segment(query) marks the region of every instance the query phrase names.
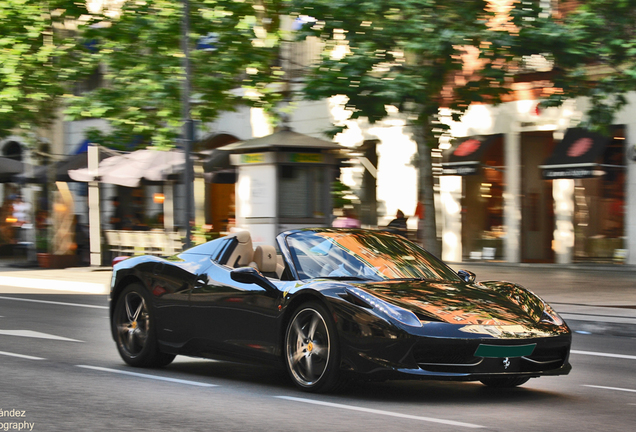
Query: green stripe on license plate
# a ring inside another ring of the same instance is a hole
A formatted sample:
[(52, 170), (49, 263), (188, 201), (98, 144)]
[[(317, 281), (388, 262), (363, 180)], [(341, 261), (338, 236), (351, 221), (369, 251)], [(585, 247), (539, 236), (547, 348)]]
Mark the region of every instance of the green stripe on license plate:
[(537, 344), (519, 345), (492, 345), (480, 344), (474, 355), (478, 357), (494, 358), (517, 357), (526, 356), (531, 355)]

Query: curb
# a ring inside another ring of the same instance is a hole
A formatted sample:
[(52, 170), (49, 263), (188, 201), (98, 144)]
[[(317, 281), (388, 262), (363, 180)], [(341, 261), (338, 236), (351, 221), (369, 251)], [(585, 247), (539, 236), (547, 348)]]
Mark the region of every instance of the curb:
[(593, 264), (579, 263), (567, 264), (545, 263), (519, 263), (503, 262), (464, 261), (460, 262), (446, 262), (450, 267), (459, 269), (463, 266), (470, 267), (472, 266), (485, 267), (520, 268), (529, 270), (534, 269), (541, 269), (562, 270), (584, 272), (636, 272), (636, 265), (624, 264), (613, 264), (609, 263), (603, 264)]

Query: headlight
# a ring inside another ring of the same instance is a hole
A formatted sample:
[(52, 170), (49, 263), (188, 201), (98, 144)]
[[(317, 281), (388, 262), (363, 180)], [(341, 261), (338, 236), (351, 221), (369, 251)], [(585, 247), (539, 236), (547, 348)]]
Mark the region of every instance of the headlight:
[(422, 324), (418, 317), (412, 312), (403, 308), (393, 305), (370, 294), (360, 289), (352, 287), (345, 288), (349, 294), (357, 298), (367, 304), (375, 310), (379, 311), (401, 323), (413, 327), (422, 327)]
[(559, 326), (563, 325), (564, 323), (563, 319), (553, 310), (551, 306), (544, 302), (544, 307), (543, 314), (540, 321), (544, 323), (550, 323)]

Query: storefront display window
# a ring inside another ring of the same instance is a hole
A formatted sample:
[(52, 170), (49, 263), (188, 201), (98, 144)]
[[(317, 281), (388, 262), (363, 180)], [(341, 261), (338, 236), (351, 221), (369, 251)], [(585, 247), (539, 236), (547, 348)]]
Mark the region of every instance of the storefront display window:
[(624, 238), (625, 234), (625, 179), (626, 173), (624, 160), (625, 156), (625, 128), (621, 126), (614, 129), (613, 138), (606, 147), (596, 178), (575, 179), (574, 202), (575, 207), (574, 218), (575, 239), (574, 252), (574, 260), (580, 262), (588, 261), (599, 262), (623, 262), (626, 255)]
[(464, 194), (462, 202), (462, 228), (463, 260), (496, 260), (503, 259), (504, 250), (503, 241), (505, 230), (503, 215), (504, 164), (503, 159), (503, 138), (499, 137), (491, 145), (483, 157), (481, 169), (474, 175), (464, 176)]

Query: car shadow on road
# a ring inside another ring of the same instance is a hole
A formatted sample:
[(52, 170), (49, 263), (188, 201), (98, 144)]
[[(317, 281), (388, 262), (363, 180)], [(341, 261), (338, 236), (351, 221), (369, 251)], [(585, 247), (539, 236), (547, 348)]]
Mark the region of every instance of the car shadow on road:
[(478, 382), (466, 382), (434, 381), (396, 381), (374, 382), (353, 382), (341, 393), (348, 397), (353, 397), (370, 402), (389, 401), (397, 403), (414, 402), (432, 405), (437, 404), (460, 403), (470, 404), (472, 402), (486, 403), (545, 402), (551, 400), (562, 400), (563, 393), (537, 388), (533, 384), (532, 380), (524, 386), (513, 388), (493, 388), (487, 387)]
[[(479, 402), (480, 404), (489, 403), (542, 402), (553, 400), (563, 400), (564, 394), (550, 390), (548, 385), (545, 389), (537, 388), (538, 379), (534, 379), (523, 386), (507, 389), (489, 388), (477, 382), (421, 381), (394, 381), (374, 382), (352, 381), (332, 396), (369, 402), (416, 403), (438, 404)], [(257, 385), (264, 390), (290, 392), (299, 397), (311, 395), (296, 388), (283, 368), (279, 368), (232, 362), (177, 357), (178, 360), (165, 369), (187, 375), (187, 379), (196, 380), (207, 378), (220, 385)]]

